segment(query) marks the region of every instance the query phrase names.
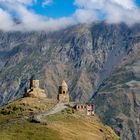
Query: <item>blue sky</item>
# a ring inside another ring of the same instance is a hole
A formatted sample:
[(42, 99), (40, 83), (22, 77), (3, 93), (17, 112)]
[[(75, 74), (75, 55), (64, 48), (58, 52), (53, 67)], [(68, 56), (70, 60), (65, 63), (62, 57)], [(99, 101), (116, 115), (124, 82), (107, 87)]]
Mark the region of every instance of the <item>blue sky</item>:
[(136, 0), (137, 5), (140, 7), (140, 0)]
[(37, 4), (32, 5), (34, 6), (28, 7), (30, 8), (34, 10), (36, 11), (34, 12), (36, 12), (43, 15), (44, 16), (46, 15), (53, 18), (57, 18), (65, 16), (65, 17), (67, 16), (71, 16), (69, 15), (73, 14), (76, 9), (76, 6), (74, 4), (74, 0), (54, 0), (52, 4), (51, 2), (51, 4), (44, 7), (42, 7), (42, 5), (41, 1), (38, 1)]
[[(46, 15), (53, 18), (57, 18), (67, 16), (69, 16), (73, 14), (77, 8), (78, 7), (74, 4), (74, 0), (54, 0), (52, 1), (54, 2), (49, 5), (44, 6), (46, 7), (42, 7), (42, 1), (44, 0), (40, 0), (38, 1), (37, 2), (37, 3), (31, 6), (29, 6), (29, 9), (31, 9), (35, 11), (35, 12), (44, 16)], [(139, 6), (140, 8), (140, 0), (135, 0), (135, 1), (138, 7)], [(87, 1), (88, 3), (88, 0)]]

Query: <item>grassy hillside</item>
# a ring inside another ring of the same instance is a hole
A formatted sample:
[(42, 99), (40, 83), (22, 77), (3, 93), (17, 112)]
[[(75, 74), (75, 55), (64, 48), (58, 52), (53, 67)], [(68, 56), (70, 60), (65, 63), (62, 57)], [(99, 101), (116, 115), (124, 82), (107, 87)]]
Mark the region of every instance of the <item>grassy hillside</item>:
[(62, 139), (67, 140), (104, 140), (104, 139), (111, 140), (117, 140), (119, 139), (116, 135), (112, 130), (111, 128), (102, 124), (98, 118), (94, 116), (95, 117), (88, 117), (78, 112), (74, 112), (70, 109), (65, 109), (64, 111), (54, 115), (49, 116), (47, 119), (52, 121), (52, 123), (49, 127), (57, 131), (61, 134)]
[(32, 122), (30, 118), (31, 117), (31, 113), (43, 112), (48, 110), (52, 108), (55, 104), (52, 100), (48, 100), (43, 102), (38, 99), (26, 98), (25, 98), (12, 103), (0, 109), (0, 136), (1, 140), (86, 140), (105, 140), (103, 139), (110, 140), (117, 140), (119, 139), (110, 127), (103, 125), (100, 121), (96, 116), (89, 117), (74, 110), (70, 108), (68, 108), (56, 114), (48, 116), (44, 119), (48, 122), (44, 124)]

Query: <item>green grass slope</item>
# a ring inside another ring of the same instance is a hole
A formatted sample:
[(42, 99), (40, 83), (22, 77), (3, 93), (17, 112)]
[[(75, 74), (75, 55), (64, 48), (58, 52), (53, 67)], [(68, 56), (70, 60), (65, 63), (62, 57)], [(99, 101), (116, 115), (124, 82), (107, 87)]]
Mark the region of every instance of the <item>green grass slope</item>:
[(95, 116), (89, 117), (76, 111), (76, 110), (69, 108), (66, 109), (56, 114), (48, 116), (45, 118), (47, 123), (43, 124), (44, 123), (36, 123), (31, 121), (31, 115), (34, 113), (43, 112), (51, 109), (56, 103), (55, 101), (49, 100), (41, 100), (33, 98), (24, 98), (19, 100), (0, 108), (0, 139), (3, 140), (86, 140), (119, 140), (119, 138), (110, 127), (103, 125), (99, 119)]

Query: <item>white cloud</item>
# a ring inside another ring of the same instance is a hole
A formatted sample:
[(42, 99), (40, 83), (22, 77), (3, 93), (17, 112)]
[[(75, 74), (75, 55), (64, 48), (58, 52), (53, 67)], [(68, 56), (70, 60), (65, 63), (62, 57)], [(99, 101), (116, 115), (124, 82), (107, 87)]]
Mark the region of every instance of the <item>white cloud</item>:
[(0, 26), (0, 30), (4, 30), (7, 31), (12, 29), (10, 28), (14, 26), (14, 23), (11, 17), (7, 12), (2, 9), (0, 9), (0, 21), (1, 25)]
[[(87, 0), (89, 1), (85, 0), (75, 0), (75, 5), (79, 6), (81, 8), (90, 9), (94, 10), (92, 9), (100, 9), (105, 7), (107, 5), (105, 4), (113, 5), (117, 5), (123, 8), (130, 9), (136, 8), (136, 4), (135, 4), (134, 0)], [(102, 10), (104, 10), (103, 8)]]
[[(75, 0), (75, 5), (77, 5), (79, 7), (78, 12), (79, 10), (79, 9), (84, 10), (88, 10), (87, 17), (91, 14), (94, 14), (94, 17), (96, 17), (96, 20), (95, 18), (91, 19), (91, 21), (100, 20), (100, 17), (104, 16), (107, 22), (110, 23), (115, 23), (124, 22), (130, 25), (131, 25), (137, 22), (140, 22), (140, 18), (139, 13), (140, 15), (140, 10), (135, 3), (135, 1), (133, 0), (87, 0)], [(82, 14), (79, 18), (79, 19), (81, 18), (83, 23)], [(86, 21), (88, 19), (85, 19), (85, 23)]]
[(76, 21), (78, 22), (76, 23), (88, 23), (93, 21), (97, 19), (96, 14), (95, 12), (87, 9), (78, 9), (77, 11), (76, 9), (75, 15), (74, 13), (73, 17), (75, 20)]
[(53, 19), (48, 17), (44, 17), (36, 14), (32, 12), (27, 10), (28, 9), (22, 6), (20, 6), (15, 9), (18, 14), (19, 17), (21, 22), (20, 26), (18, 28), (22, 30), (22, 29), (27, 30), (31, 30), (29, 31), (36, 30), (44, 30), (48, 31), (55, 30), (65, 27), (71, 24), (73, 24), (71, 18), (65, 18)]
[(42, 7), (44, 7), (53, 3), (53, 0), (44, 0), (42, 4)]
[[(89, 23), (94, 21), (101, 20), (101, 16), (105, 18), (107, 23), (117, 23), (124, 22), (130, 25), (134, 24), (135, 23), (140, 23), (140, 18), (139, 13), (140, 15), (140, 10), (138, 6), (136, 5), (134, 0), (75, 0), (75, 5), (77, 6), (77, 10), (69, 17), (64, 17), (56, 19), (54, 19), (50, 17), (40, 15), (35, 13), (35, 12), (28, 9), (27, 6), (33, 4), (37, 3), (37, 0), (0, 0), (0, 4), (4, 5), (5, 9), (0, 8), (0, 23), (4, 23), (0, 25), (0, 30), (8, 31), (10, 30), (31, 31), (40, 31), (38, 30), (52, 31), (67, 27), (67, 26), (79, 23)], [(15, 13), (21, 22), (19, 24), (15, 24), (15, 23), (12, 17), (11, 12)], [(42, 6), (45, 6), (53, 2), (52, 0), (43, 0), (42, 2)]]
[(36, 2), (36, 0), (0, 0), (0, 3), (5, 3), (18, 4), (16, 3), (23, 4), (27, 4), (25, 5), (31, 4)]
[(121, 6), (126, 9), (131, 9), (129, 10), (136, 8), (135, 2), (132, 0), (111, 0), (112, 2), (119, 5), (120, 6)]
[(16, 8), (14, 5), (8, 5), (10, 4), (6, 5), (12, 10), (10, 11), (14, 11), (17, 15), (20, 22), (19, 24), (15, 24), (13, 20), (11, 15), (7, 12), (1, 9), (0, 12), (0, 22), (3, 23), (3, 22), (6, 23), (1, 26), (0, 27), (1, 30), (8, 31), (10, 30), (15, 31), (39, 31), (43, 30), (48, 31), (54, 31), (59, 29), (64, 28), (70, 25), (72, 25), (74, 24), (74, 20), (70, 17), (63, 17), (58, 19), (54, 19), (46, 16), (42, 16), (33, 12), (28, 10), (25, 5), (21, 4), (16, 4)]

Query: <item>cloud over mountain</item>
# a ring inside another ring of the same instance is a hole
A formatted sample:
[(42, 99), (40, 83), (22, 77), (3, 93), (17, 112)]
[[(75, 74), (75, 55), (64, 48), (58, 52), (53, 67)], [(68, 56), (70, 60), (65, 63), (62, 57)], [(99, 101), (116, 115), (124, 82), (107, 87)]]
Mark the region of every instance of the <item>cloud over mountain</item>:
[[(134, 0), (124, 0), (126, 1), (118, 0), (87, 0), (75, 0), (74, 4), (77, 8), (74, 13), (70, 16), (66, 17), (54, 18), (37, 14), (35, 10), (31, 9), (27, 8), (31, 5), (37, 4), (37, 0), (0, 0), (0, 22), (3, 23), (0, 27), (0, 30), (8, 31), (11, 30), (32, 31), (44, 30), (49, 31), (56, 30), (67, 27), (67, 26), (79, 23), (89, 23), (95, 21), (104, 20), (108, 23), (118, 23), (123, 22), (129, 24), (127, 25), (132, 25), (135, 23), (139, 23), (140, 21), (140, 9), (136, 4)], [(45, 0), (43, 1), (42, 2), (42, 7), (44, 7), (50, 4), (50, 2), (53, 6), (53, 1), (51, 0)], [(15, 16), (19, 21), (17, 25), (14, 20)]]
[(77, 5), (81, 11), (80, 13), (79, 11), (79, 16), (82, 13), (86, 12), (88, 9), (87, 18), (90, 14), (94, 15), (94, 18), (92, 19), (100, 20), (101, 18), (106, 20), (109, 23), (115, 23), (124, 22), (128, 24), (132, 24), (138, 22), (140, 22), (140, 18), (139, 13), (140, 15), (140, 10), (138, 6), (136, 4), (134, 0), (124, 0), (126, 1), (118, 0), (88, 0), (88, 2), (85, 0), (75, 0), (75, 5)]

